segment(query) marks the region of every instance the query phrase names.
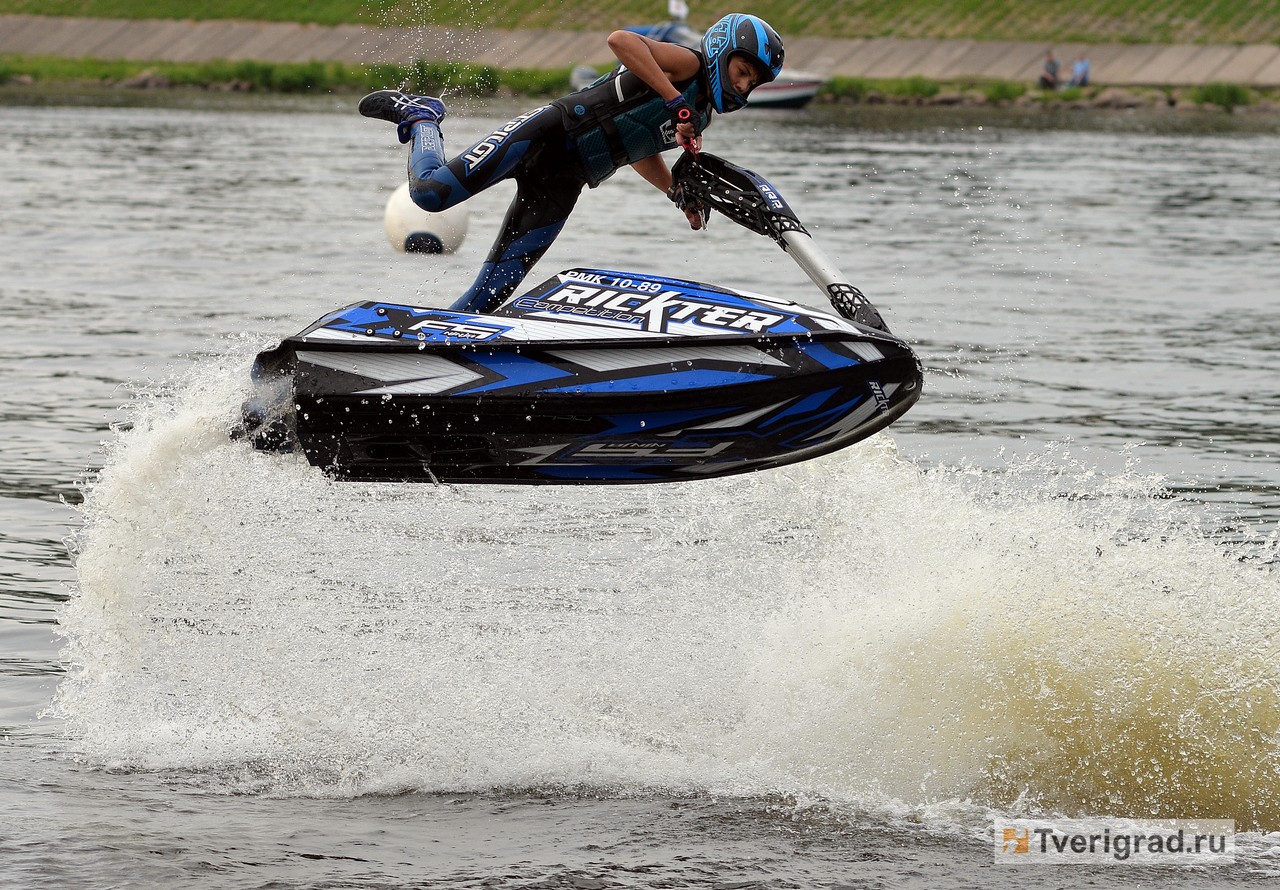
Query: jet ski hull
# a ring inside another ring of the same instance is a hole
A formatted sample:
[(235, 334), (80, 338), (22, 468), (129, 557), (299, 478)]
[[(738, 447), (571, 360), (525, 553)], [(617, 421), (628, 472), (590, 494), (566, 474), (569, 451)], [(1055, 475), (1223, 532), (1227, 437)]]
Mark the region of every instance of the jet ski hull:
[[(260, 356), (254, 369), (259, 391), (246, 407), (246, 432), (261, 449), (295, 449), (338, 479), (381, 481), (459, 481), (463, 483), (641, 483), (712, 478), (789, 464), (828, 453), (877, 433), (915, 404), (923, 384), (918, 360), (898, 338), (790, 303), (667, 278), (639, 279), (601, 271), (571, 270), (489, 316), (370, 303), (347, 307)], [(660, 296), (664, 318), (647, 310)]]
[(285, 411), (269, 419), (260, 404), (255, 409), (258, 447), (292, 447), (337, 478), (350, 480), (516, 483), (636, 483), (700, 479), (764, 469), (815, 457), (847, 446), (878, 432), (908, 410), (921, 393), (920, 367), (910, 350), (895, 339), (821, 330), (797, 337), (725, 337), (713, 342), (683, 342), (679, 339), (510, 345), (455, 344), (354, 349), (347, 345), (290, 340), (258, 359), (258, 380), (284, 379), (290, 383)]

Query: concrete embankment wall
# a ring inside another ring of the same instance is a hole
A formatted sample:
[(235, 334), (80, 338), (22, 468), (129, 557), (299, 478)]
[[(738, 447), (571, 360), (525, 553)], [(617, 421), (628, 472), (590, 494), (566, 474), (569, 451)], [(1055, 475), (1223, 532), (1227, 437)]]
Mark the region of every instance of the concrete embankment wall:
[[(29, 16), (0, 16), (0, 54), (185, 62), (247, 59), (278, 62), (337, 61), (352, 63), (406, 63), (416, 59), (472, 62), (510, 68), (557, 68), (579, 64), (599, 65), (611, 61), (603, 32), (512, 31), (506, 30), (462, 31), (427, 27), (398, 29), (351, 25), (332, 27), (304, 24), (234, 21), (121, 20)], [(1264, 87), (1280, 86), (1280, 46), (1061, 44), (1050, 47), (1038, 42), (876, 39), (850, 40), (797, 37), (787, 40), (788, 66), (821, 74), (874, 78), (921, 76), (937, 80), (980, 78), (1031, 82), (1038, 76), (1046, 49), (1052, 48), (1068, 74), (1075, 55), (1083, 50), (1091, 60), (1094, 83), (1130, 85), (1192, 85), (1218, 81)]]

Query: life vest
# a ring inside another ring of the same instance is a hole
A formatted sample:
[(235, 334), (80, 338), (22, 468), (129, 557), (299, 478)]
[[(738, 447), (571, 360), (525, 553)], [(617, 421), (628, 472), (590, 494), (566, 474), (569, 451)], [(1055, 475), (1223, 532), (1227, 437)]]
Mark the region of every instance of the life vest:
[[(581, 162), (588, 185), (594, 188), (620, 168), (644, 159), (676, 146), (675, 129), (663, 99), (638, 77), (627, 69), (618, 67), (584, 89), (554, 101), (563, 112), (566, 132)], [(704, 74), (701, 69), (695, 77), (674, 84), (699, 115), (704, 130), (711, 120), (710, 102), (705, 97)]]

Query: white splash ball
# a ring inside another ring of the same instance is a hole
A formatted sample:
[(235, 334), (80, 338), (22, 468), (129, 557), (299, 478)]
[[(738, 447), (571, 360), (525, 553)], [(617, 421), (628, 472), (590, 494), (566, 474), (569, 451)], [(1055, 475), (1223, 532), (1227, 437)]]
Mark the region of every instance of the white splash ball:
[(461, 244), (467, 232), (469, 216), (465, 203), (440, 212), (429, 213), (418, 207), (410, 198), (408, 183), (404, 182), (396, 189), (388, 200), (384, 215), (384, 226), (388, 239), (395, 249), (402, 252), (435, 254), (455, 251)]

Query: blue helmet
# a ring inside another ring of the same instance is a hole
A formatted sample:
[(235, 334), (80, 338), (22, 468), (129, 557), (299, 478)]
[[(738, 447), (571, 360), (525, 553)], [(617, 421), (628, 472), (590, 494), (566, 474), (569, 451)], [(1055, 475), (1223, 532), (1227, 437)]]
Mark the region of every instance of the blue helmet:
[(718, 113), (728, 113), (743, 107), (747, 102), (747, 96), (737, 92), (728, 74), (729, 59), (732, 55), (741, 53), (755, 63), (760, 72), (760, 83), (772, 82), (782, 70), (784, 57), (783, 43), (775, 30), (762, 19), (754, 15), (734, 13), (723, 17), (710, 28), (702, 38), (701, 48), (710, 82), (711, 102)]

